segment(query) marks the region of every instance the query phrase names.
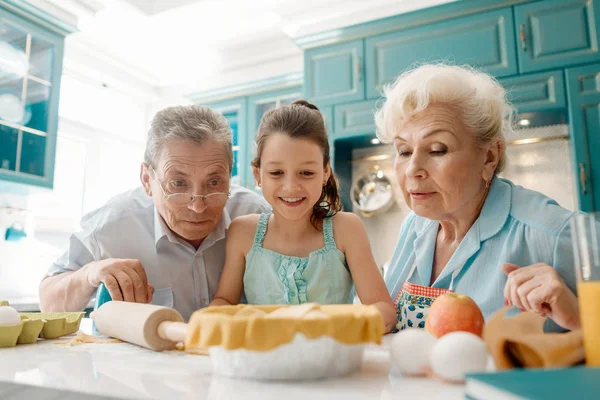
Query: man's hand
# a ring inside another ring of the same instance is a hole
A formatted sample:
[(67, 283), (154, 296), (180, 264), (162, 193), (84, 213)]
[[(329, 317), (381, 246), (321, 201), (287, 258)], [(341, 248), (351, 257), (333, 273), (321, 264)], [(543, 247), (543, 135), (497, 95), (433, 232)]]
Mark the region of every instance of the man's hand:
[(93, 262), (87, 265), (87, 279), (90, 286), (97, 287), (103, 282), (113, 300), (142, 303), (147, 303), (151, 301), (154, 290), (149, 283), (144, 269), (140, 261), (136, 259), (122, 259), (112, 258)]

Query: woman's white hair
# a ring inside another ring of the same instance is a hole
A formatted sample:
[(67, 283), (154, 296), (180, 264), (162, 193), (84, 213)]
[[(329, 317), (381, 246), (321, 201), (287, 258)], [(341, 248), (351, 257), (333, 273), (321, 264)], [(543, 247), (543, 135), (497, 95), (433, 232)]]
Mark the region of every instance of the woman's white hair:
[(455, 110), (462, 123), (476, 132), (476, 140), (479, 145), (494, 143), (500, 143), (499, 162), (495, 173), (501, 172), (506, 166), (506, 152), (505, 137), (511, 133), (513, 128), (514, 108), (507, 100), (505, 90), (493, 77), (467, 66), (455, 66), (443, 64), (424, 64), (402, 73), (394, 83), (384, 88), (385, 101), (375, 114), (378, 138), (385, 143), (390, 143), (400, 131), (402, 124), (418, 113), (425, 110), (431, 105), (447, 105)]
[(148, 133), (144, 158), (145, 162), (155, 168), (161, 154), (162, 148), (165, 143), (176, 140), (182, 140), (200, 144), (209, 140), (214, 140), (224, 145), (228, 154), (228, 164), (231, 172), (233, 166), (232, 133), (227, 119), (222, 115), (208, 107), (196, 105), (176, 106), (166, 108), (156, 113), (153, 119)]

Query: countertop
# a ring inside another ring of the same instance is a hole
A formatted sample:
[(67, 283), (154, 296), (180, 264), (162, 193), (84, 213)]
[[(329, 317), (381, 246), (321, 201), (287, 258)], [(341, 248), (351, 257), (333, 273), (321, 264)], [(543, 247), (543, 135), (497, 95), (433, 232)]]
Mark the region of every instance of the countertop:
[[(19, 312), (40, 312), (39, 297), (27, 297), (9, 298), (0, 297), (0, 300), (5, 300), (9, 302), (9, 305)], [(93, 309), (95, 301), (95, 297), (88, 302), (85, 309)]]
[(22, 297), (20, 298), (0, 298), (0, 300), (5, 300), (9, 302), (10, 306), (20, 312), (40, 312), (39, 303), (39, 297)]
[[(97, 344), (86, 344), (72, 347), (62, 344), (55, 344), (56, 340), (40, 341), (36, 344), (0, 349), (0, 381), (4, 381), (119, 398), (190, 399), (220, 399), (241, 398), (245, 400), (270, 398), (291, 400), (298, 399), (396, 399), (400, 398), (457, 399), (464, 399), (464, 386), (447, 384), (428, 378), (409, 378), (390, 372), (389, 346), (392, 336), (387, 335), (382, 346), (367, 346), (362, 367), (358, 373), (342, 378), (327, 380), (299, 382), (263, 382), (228, 379), (213, 375), (210, 358), (206, 356), (192, 355), (179, 351), (156, 352), (127, 343)], [(91, 321), (83, 319), (81, 332), (91, 333)]]

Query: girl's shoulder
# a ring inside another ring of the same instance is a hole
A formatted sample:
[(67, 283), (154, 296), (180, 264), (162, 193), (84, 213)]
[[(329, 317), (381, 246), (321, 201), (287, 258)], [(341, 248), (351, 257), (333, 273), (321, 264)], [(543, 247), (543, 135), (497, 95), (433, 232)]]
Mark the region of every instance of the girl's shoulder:
[(364, 230), (365, 228), (361, 218), (357, 215), (351, 212), (345, 212), (341, 211), (336, 213), (332, 218), (331, 216), (332, 222), (333, 230), (335, 234), (336, 238), (354, 234), (358, 230)]
[(362, 221), (360, 217), (356, 214), (351, 212), (339, 211), (332, 217), (331, 218), (334, 225), (339, 224), (345, 225), (350, 224), (362, 224)]
[(261, 214), (248, 214), (236, 218), (232, 220), (230, 225), (228, 229), (227, 236), (235, 236), (236, 240), (248, 238), (252, 241), (256, 231), (259, 219)]
[(368, 243), (366, 228), (361, 218), (357, 215), (351, 212), (337, 212), (332, 218), (332, 225), (334, 240), (338, 249), (345, 254), (348, 249), (355, 248), (366, 240)]
[(232, 220), (232, 224), (242, 225), (251, 224), (257, 224), (259, 219), (262, 214), (254, 213), (256, 214), (248, 214), (237, 217)]

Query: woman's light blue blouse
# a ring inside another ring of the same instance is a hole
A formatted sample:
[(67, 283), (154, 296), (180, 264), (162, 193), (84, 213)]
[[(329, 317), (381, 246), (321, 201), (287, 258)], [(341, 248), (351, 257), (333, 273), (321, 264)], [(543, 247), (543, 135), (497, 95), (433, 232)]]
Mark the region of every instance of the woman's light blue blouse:
[[(454, 283), (454, 292), (470, 295), (480, 307), (486, 319), (505, 304), (503, 292), (507, 278), (501, 269), (502, 264), (511, 263), (521, 266), (527, 266), (537, 263), (546, 263), (556, 268), (570, 289), (575, 292), (575, 274), (569, 221), (577, 213), (562, 208), (553, 200), (537, 192), (518, 186), (507, 180), (495, 177), (493, 181), (480, 215), (431, 287), (449, 288), (452, 272), (463, 266)], [(412, 264), (416, 261), (417, 269), (410, 279), (411, 283), (430, 286), (435, 245), (439, 222), (410, 213), (403, 222), (399, 238), (385, 278), (387, 287), (394, 300), (407, 277)], [(561, 329), (549, 319), (544, 329), (552, 331)]]

